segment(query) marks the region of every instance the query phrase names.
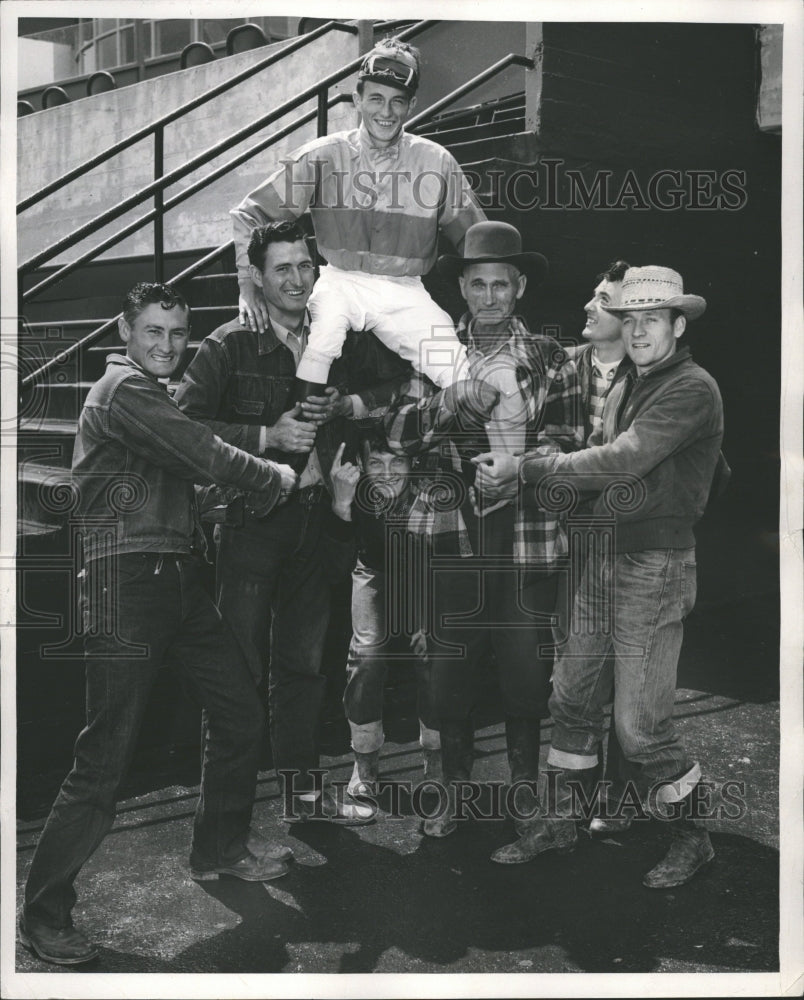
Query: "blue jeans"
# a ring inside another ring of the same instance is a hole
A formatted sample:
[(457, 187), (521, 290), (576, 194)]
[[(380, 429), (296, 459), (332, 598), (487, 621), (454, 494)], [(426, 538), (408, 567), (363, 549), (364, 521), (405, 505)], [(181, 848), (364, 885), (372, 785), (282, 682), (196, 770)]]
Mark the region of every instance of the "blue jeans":
[(548, 763), (577, 771), (595, 766), (604, 731), (604, 707), (610, 696), (613, 670), (615, 730), (622, 752), (643, 795), (656, 782), (677, 778), (691, 770), (692, 764), (676, 732), (673, 721), (677, 666), (683, 635), (683, 620), (694, 605), (696, 594), (695, 549), (661, 549), (608, 555), (588, 563), (571, 613), (576, 627), (556, 664), (549, 707), (555, 724)]
[(209, 868), (244, 858), (256, 784), (260, 739), (265, 718), (255, 688), (233, 638), (202, 585), (200, 564), (189, 558), (137, 552), (118, 556), (116, 565), (99, 559), (88, 564), (85, 624), (86, 682), (86, 725), (75, 743), (75, 762), (56, 799), (37, 846), (25, 890), (25, 919), (56, 928), (68, 926), (76, 897), (72, 882), (113, 824), (119, 790), (134, 751), (146, 706), (158, 671), (169, 658), (177, 660), (209, 718), (200, 795), (194, 821), (191, 864)]
[(241, 647), (255, 684), (260, 682), (270, 660), (269, 685), (270, 730), (273, 761), (276, 770), (295, 770), (294, 788), (301, 791), (314, 787), (309, 771), (319, 766), (319, 731), (326, 681), (320, 670), (330, 610), (330, 586), (325, 576), (321, 551), (322, 520), (329, 498), (308, 506), (293, 497), (262, 521), (247, 517), (242, 527), (222, 526), (218, 551), (218, 606)]
[[(347, 660), (347, 681), (343, 699), (346, 717), (350, 724), (353, 750), (367, 754), (380, 748), (384, 738), (382, 723), (383, 695), (388, 666), (388, 658), (393, 646), (393, 639), (389, 632), (390, 619), (396, 614), (401, 617), (401, 609), (389, 609), (386, 572), (364, 565), (359, 559), (352, 575), (352, 602), (351, 606), (353, 634)], [(417, 708), (423, 746), (435, 750), (438, 746), (438, 725), (430, 697), (429, 664), (422, 659), (416, 658), (417, 687)]]

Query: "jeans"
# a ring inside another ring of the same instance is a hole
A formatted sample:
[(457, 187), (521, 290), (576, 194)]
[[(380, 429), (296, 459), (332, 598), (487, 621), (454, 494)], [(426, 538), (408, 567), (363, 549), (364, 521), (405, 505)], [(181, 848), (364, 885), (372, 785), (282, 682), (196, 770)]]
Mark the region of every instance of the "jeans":
[(324, 573), (321, 552), (321, 520), (328, 500), (306, 504), (293, 497), (262, 521), (247, 517), (242, 527), (222, 526), (218, 552), (218, 606), (241, 647), (255, 683), (260, 683), (270, 656), (269, 689), (270, 727), (273, 761), (276, 770), (295, 770), (294, 788), (303, 791), (314, 786), (309, 771), (319, 766), (319, 730), (326, 680), (319, 672), (329, 618), (330, 588)]
[(509, 505), (478, 520), (483, 555), (451, 558), (448, 565), (439, 565), (439, 555), (433, 557), (431, 567), (433, 620), (428, 644), (432, 668), (433, 703), (437, 717), (443, 722), (467, 720), (479, 697), (489, 648), (494, 652), (505, 714), (512, 717), (536, 719), (546, 717), (550, 675), (553, 663), (551, 618), (556, 605), (557, 574), (522, 569), (513, 563), (513, 508)]
[(614, 688), (614, 719), (617, 738), (630, 771), (643, 795), (657, 781), (673, 779), (689, 771), (692, 765), (673, 725), (677, 665), (683, 636), (683, 620), (693, 607), (696, 595), (695, 549), (653, 549), (605, 556), (588, 564), (573, 606), (573, 620), (584, 625), (566, 644), (554, 671), (553, 692), (549, 705), (554, 724), (549, 763), (576, 770), (594, 766), (604, 731), (604, 706), (609, 699), (613, 670)]
[(246, 856), (246, 843), (256, 785), (259, 747), (264, 718), (254, 686), (234, 640), (201, 583), (200, 565), (189, 557), (143, 553), (118, 555), (116, 563), (99, 560), (88, 563), (87, 590), (89, 600), (84, 612), (86, 667), (86, 725), (76, 741), (74, 764), (57, 797), (35, 851), (25, 891), (25, 919), (56, 928), (68, 927), (76, 896), (72, 883), (83, 865), (99, 845), (114, 821), (119, 790), (134, 752), (146, 705), (159, 669), (169, 658), (177, 660), (209, 718), (200, 794), (194, 822), (191, 864), (206, 867), (235, 862)]
[[(352, 623), (353, 633), (347, 660), (347, 681), (343, 699), (346, 717), (350, 724), (353, 750), (367, 754), (380, 748), (384, 739), (382, 723), (383, 696), (389, 656), (392, 652), (393, 638), (389, 633), (391, 610), (389, 606), (386, 572), (365, 565), (359, 560), (352, 576)], [(417, 685), (417, 709), (423, 746), (431, 750), (438, 747), (438, 726), (430, 695), (429, 663), (417, 656), (416, 663)]]

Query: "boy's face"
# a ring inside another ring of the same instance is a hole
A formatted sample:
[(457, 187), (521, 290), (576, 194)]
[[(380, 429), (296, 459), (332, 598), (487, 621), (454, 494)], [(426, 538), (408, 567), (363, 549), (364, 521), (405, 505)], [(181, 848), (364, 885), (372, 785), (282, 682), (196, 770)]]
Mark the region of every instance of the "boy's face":
[(381, 492), (384, 497), (391, 501), (397, 499), (404, 491), (410, 471), (410, 460), (406, 457), (397, 455), (387, 452), (369, 451), (365, 456), (365, 473), (372, 483), (372, 488)]

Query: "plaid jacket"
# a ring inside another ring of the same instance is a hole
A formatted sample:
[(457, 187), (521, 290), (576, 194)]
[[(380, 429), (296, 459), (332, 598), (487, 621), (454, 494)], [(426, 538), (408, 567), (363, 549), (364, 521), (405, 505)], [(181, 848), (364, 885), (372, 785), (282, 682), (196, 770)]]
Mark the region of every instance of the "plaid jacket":
[[(417, 374), (401, 390), (382, 423), (391, 449), (412, 456), (421, 455), (418, 474), (422, 482), (410, 513), (409, 531), (424, 535), (463, 556), (473, 555), (464, 513), (471, 505), (468, 490), (475, 471), (468, 458), (490, 449), (481, 420), (467, 417), (453, 402), (452, 388), (436, 392), (428, 380)], [(584, 447), (584, 420), (580, 386), (575, 366), (557, 341), (549, 337), (530, 334), (524, 338), (513, 334), (507, 345), (515, 359), (517, 380), (527, 414), (526, 451), (571, 452)], [(566, 533), (559, 517), (536, 507), (534, 490), (519, 486), (512, 551), (516, 564), (550, 570), (567, 551)], [(471, 347), (467, 313), (458, 324), (457, 333), (463, 344)]]

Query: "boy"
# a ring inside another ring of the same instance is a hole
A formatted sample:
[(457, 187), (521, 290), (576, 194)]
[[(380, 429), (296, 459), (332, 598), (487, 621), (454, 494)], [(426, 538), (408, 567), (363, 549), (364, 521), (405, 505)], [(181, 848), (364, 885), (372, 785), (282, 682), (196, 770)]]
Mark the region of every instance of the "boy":
[(424, 635), (423, 558), (425, 550), (422, 538), (408, 532), (408, 523), (417, 494), (409, 457), (392, 454), (380, 430), (366, 436), (362, 448), (364, 474), (357, 486), (353, 509), (358, 556), (352, 576), (352, 615), (353, 635), (348, 654), (344, 709), (350, 725), (355, 764), (348, 791), (353, 796), (377, 794), (379, 751), (383, 743), (382, 700), (389, 660), (395, 656), (393, 638), (400, 634), (411, 635), (410, 648), (416, 657), (417, 705), (426, 778), (437, 778), (440, 774), (440, 739), (429, 691), (429, 666)]

